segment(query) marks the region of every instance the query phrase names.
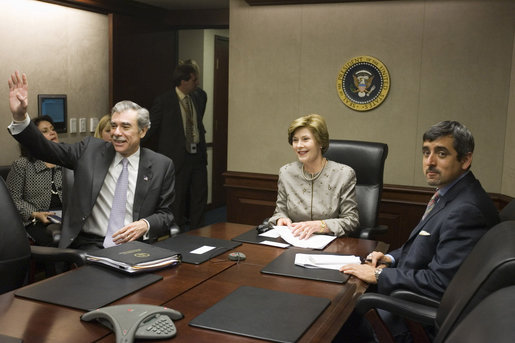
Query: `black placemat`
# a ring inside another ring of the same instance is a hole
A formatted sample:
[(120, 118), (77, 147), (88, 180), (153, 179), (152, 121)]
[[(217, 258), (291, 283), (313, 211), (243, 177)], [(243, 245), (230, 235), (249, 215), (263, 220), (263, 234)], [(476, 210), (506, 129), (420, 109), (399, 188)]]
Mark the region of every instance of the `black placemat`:
[[(153, 245), (172, 250), (181, 254), (182, 258), (182, 262), (194, 264), (200, 264), (208, 260), (234, 248), (242, 244), (241, 243), (232, 241), (186, 234), (180, 234), (180, 235), (157, 242)], [(204, 246), (211, 246), (215, 248), (202, 254), (196, 254), (190, 252)]]
[(258, 231), (256, 229), (252, 229), (248, 231), (233, 238), (231, 239), (234, 241), (246, 243), (257, 244), (261, 244), (261, 242), (265, 241), (269, 241), (288, 244), (288, 243), (281, 238), (280, 237), (276, 238), (260, 236), (259, 235)]
[(277, 342), (296, 342), (326, 308), (330, 303), (330, 299), (246, 286), (242, 286), (192, 320), (189, 325), (202, 328)]
[(102, 307), (162, 279), (162, 276), (150, 273), (133, 275), (124, 273), (101, 266), (86, 265), (82, 267), (36, 283), (26, 286), (15, 291), (15, 295), (26, 298), (88, 311)]
[(318, 251), (306, 251), (306, 249), (296, 248), (289, 248), (280, 255), (261, 270), (262, 273), (269, 274), (302, 278), (307, 279), (340, 283), (344, 283), (348, 280), (349, 275), (336, 270), (307, 268), (295, 265), (294, 262), (296, 253), (312, 254), (321, 254), (334, 255), (334, 253), (326, 253)]

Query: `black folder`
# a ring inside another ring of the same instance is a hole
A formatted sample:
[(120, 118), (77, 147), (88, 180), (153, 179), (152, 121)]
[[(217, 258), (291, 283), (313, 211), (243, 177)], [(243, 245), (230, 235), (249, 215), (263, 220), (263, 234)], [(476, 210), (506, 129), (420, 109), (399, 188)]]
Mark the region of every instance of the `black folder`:
[(246, 243), (257, 244), (259, 244), (264, 241), (269, 241), (288, 244), (288, 243), (284, 241), (281, 237), (275, 238), (259, 236), (259, 232), (255, 229), (252, 229), (248, 231), (233, 238), (231, 239), (234, 241)]
[(296, 253), (323, 254), (334, 255), (334, 253), (326, 253), (318, 251), (312, 251), (306, 252), (306, 249), (293, 248), (289, 248), (280, 255), (261, 270), (261, 273), (301, 278), (338, 283), (344, 283), (348, 280), (349, 275), (336, 270), (307, 268), (295, 265), (294, 262)]
[(36, 283), (26, 286), (15, 291), (15, 295), (26, 298), (88, 311), (102, 307), (162, 279), (162, 276), (150, 273), (139, 274), (135, 275), (127, 274), (101, 266), (87, 265), (82, 267)]
[(246, 286), (242, 286), (192, 320), (189, 325), (202, 328), (277, 342), (296, 342), (326, 308), (330, 304), (330, 300), (326, 298), (303, 295)]
[[(182, 258), (182, 262), (193, 264), (200, 264), (208, 260), (234, 248), (240, 245), (242, 243), (225, 240), (199, 236), (190, 235), (185, 233), (155, 243), (154, 245), (160, 247), (175, 251), (181, 254)], [(190, 252), (204, 246), (210, 246), (215, 248), (202, 254), (194, 254)]]

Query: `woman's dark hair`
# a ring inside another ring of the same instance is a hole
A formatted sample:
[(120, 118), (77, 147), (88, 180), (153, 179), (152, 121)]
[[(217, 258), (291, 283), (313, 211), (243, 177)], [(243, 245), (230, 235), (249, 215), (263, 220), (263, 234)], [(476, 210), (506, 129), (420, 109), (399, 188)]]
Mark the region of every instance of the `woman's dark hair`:
[[(54, 123), (53, 119), (49, 116), (48, 115), (44, 115), (32, 119), (32, 122), (38, 127), (40, 122), (44, 121), (48, 122), (52, 124), (52, 126), (55, 126)], [(23, 157), (27, 158), (32, 163), (36, 161), (37, 159), (31, 155), (29, 151), (22, 145), (20, 143), (20, 156)]]

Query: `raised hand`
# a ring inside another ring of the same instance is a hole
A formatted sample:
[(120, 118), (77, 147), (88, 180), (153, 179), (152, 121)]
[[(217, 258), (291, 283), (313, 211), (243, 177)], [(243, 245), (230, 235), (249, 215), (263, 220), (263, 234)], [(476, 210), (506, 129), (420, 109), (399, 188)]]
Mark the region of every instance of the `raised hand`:
[(10, 79), (8, 79), (9, 91), (9, 99), (10, 109), (13, 115), (13, 119), (16, 121), (23, 121), (27, 112), (28, 102), (28, 85), (27, 78), (25, 74), (19, 75), (21, 74), (17, 71), (11, 75)]

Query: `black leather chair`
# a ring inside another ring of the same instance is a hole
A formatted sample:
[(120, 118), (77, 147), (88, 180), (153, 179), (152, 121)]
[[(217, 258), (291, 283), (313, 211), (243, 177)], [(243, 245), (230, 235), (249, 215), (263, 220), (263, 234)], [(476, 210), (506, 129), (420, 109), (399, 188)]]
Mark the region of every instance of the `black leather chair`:
[(0, 179), (0, 211), (2, 214), (2, 225), (0, 229), (0, 294), (7, 292), (22, 285), (26, 279), (31, 253), (25, 229), (7, 188), (3, 179)]
[(13, 202), (5, 183), (2, 178), (0, 181), (0, 211), (2, 214), (3, 224), (0, 230), (0, 294), (20, 287), (26, 283), (28, 279), (27, 275), (31, 259), (44, 264), (53, 264), (56, 262), (62, 262), (69, 266), (82, 266), (85, 262), (85, 253), (81, 251), (72, 249), (62, 249), (50, 247), (36, 246), (30, 246), (22, 220)]
[(353, 235), (365, 239), (374, 239), (376, 235), (387, 232), (387, 227), (382, 225), (377, 225), (377, 220), (383, 185), (384, 164), (388, 154), (388, 144), (372, 142), (347, 140), (330, 140), (329, 147), (325, 154), (326, 158), (333, 161), (347, 165), (353, 168), (356, 174), (357, 181), (356, 186), (356, 193), (359, 213), (360, 227), (358, 231)]
[(514, 220), (515, 220), (515, 199), (513, 199), (501, 210), (499, 214), (500, 218), (501, 221)]
[(510, 286), (497, 291), (487, 297), (472, 310), (449, 334), (445, 340), (438, 336), (434, 340), (438, 342), (455, 343), (485, 342), (506, 343), (510, 343), (515, 342), (515, 327), (514, 323), (515, 315), (515, 286)]
[(68, 203), (69, 203), (74, 183), (74, 170), (69, 169), (63, 167), (62, 172), (62, 188), (63, 186), (62, 195), (62, 206), (63, 218), (67, 209)]
[(5, 182), (7, 179), (7, 177), (9, 173), (11, 165), (3, 165), (1, 166), (0, 167), (0, 176)]
[[(465, 260), (451, 281), (440, 301), (433, 299), (408, 291), (398, 291), (389, 296), (375, 293), (366, 293), (359, 298), (356, 307), (357, 312), (370, 318), (375, 316), (369, 310), (379, 308), (396, 314), (413, 322), (419, 323), (423, 325), (434, 326), (440, 342), (444, 341), (447, 336), (460, 321), (479, 303), (492, 292), (515, 284), (515, 221), (506, 221), (498, 224), (489, 230), (479, 241)], [(381, 325), (372, 324), (383, 341), (387, 341), (388, 334), (384, 332), (378, 332), (377, 329), (381, 329)]]

